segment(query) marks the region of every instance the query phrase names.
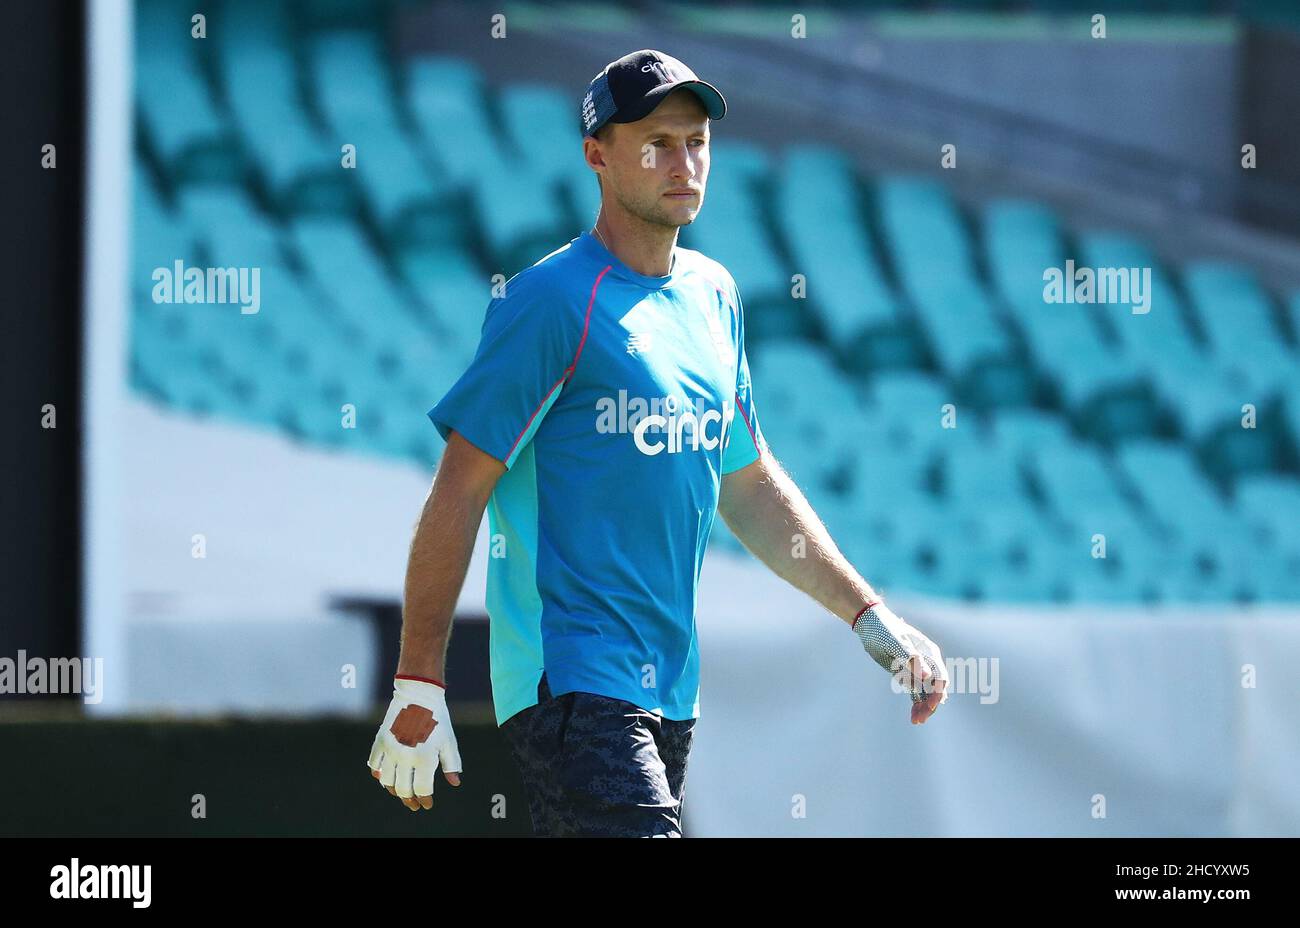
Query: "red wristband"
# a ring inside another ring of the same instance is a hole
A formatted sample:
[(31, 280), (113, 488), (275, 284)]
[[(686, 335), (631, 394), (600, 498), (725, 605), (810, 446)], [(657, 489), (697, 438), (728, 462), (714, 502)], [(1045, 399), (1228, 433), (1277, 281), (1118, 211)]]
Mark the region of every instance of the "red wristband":
[(446, 689), (446, 685), (441, 681), (435, 679), (422, 677), (413, 675), (397, 674), (394, 679), (405, 680), (411, 680), (433, 684)]
[(856, 625), (857, 620), (867, 611), (876, 606), (882, 603), (879, 601), (872, 601), (865, 606), (855, 616), (852, 624)]

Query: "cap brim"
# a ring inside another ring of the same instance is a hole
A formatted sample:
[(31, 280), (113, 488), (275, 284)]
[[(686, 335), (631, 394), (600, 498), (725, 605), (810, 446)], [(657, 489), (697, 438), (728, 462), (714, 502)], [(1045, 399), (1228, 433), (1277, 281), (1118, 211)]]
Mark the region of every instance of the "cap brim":
[(710, 119), (718, 120), (724, 117), (727, 109), (725, 100), (719, 91), (712, 85), (701, 80), (689, 80), (660, 86), (646, 94), (634, 112), (611, 117), (610, 122), (635, 122), (649, 115), (667, 95), (676, 90), (685, 88), (693, 92), (702, 102)]

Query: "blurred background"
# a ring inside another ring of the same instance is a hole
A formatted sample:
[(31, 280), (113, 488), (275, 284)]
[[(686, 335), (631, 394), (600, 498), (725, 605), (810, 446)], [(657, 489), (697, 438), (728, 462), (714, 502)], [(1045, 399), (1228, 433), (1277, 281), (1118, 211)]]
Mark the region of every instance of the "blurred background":
[[(6, 107), (11, 350), (4, 374), (15, 412), (4, 459), (5, 601), (0, 656), (102, 658), (100, 699), (0, 691), (0, 753), (14, 760), (0, 774), (0, 834), (528, 834), (526, 802), (491, 715), (484, 594), (486, 522), (457, 613), (448, 670), (466, 785), (439, 788), (433, 812), (413, 817), (371, 782), (364, 764), (395, 670), (406, 550), (443, 444), (425, 415), (473, 357), (490, 289), (594, 225), (600, 193), (581, 156), (578, 102), (607, 61), (647, 46), (678, 56), (728, 97), (728, 117), (715, 124), (705, 208), (679, 241), (726, 264), (743, 294), (756, 403), (769, 443), (860, 571), (967, 672), (938, 718), (913, 730), (906, 701), (825, 611), (772, 576), (716, 521), (701, 590), (702, 712), (688, 778), (685, 824), (690, 835), (1300, 835), (1300, 800), (1290, 776), (1300, 752), (1300, 236), (1300, 10), (1285, 0), (1141, 0), (1112, 6), (1066, 0), (884, 3), (455, 3), (420, 0), (144, 0), (12, 5), (3, 41), (18, 78)], [(1043, 272), (1067, 263), (1149, 273), (1149, 300), (1047, 304)], [(257, 304), (162, 301), (158, 273), (230, 267), (259, 282)]]

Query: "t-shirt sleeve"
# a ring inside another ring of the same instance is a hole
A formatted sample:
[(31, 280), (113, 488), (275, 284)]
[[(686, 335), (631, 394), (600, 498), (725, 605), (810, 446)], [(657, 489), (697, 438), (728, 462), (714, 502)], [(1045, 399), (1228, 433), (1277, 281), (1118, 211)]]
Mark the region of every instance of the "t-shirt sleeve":
[(569, 305), (542, 282), (517, 278), (507, 283), (507, 295), (492, 299), (487, 309), (477, 350), (469, 367), (427, 414), (445, 440), (453, 429), (476, 447), (512, 467), (559, 396), (578, 349), (581, 332)]
[(737, 335), (739, 350), (735, 396), (736, 412), (730, 425), (727, 443), (724, 449), (721, 474), (725, 475), (749, 465), (758, 459), (767, 447), (759, 422), (753, 398), (752, 383), (744, 344), (744, 318), (743, 303), (736, 288), (735, 295), (737, 310)]

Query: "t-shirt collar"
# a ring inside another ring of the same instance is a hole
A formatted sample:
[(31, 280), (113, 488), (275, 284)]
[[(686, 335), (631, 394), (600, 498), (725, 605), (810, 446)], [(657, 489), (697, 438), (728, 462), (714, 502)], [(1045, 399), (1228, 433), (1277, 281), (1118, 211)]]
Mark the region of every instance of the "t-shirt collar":
[(632, 269), (606, 248), (588, 229), (579, 236), (579, 241), (600, 259), (611, 265), (617, 274), (647, 289), (662, 289), (671, 284), (681, 267), (679, 246), (674, 246), (670, 272), (667, 276), (658, 277), (641, 274)]

